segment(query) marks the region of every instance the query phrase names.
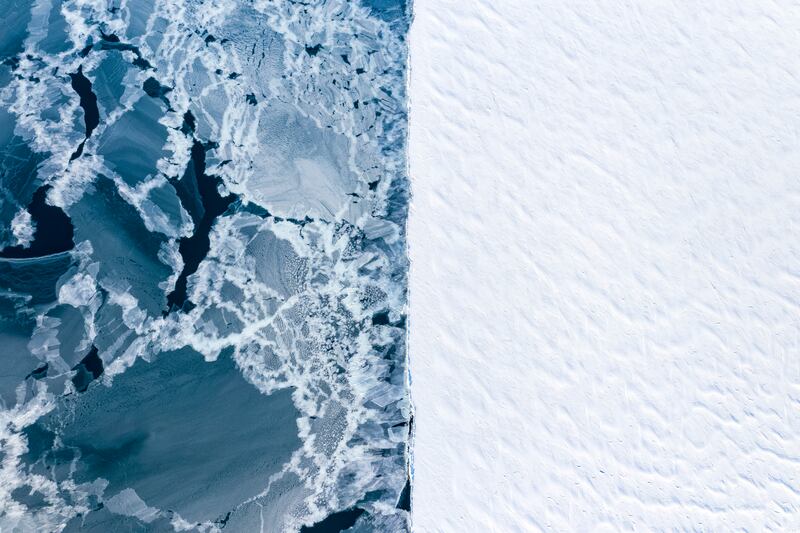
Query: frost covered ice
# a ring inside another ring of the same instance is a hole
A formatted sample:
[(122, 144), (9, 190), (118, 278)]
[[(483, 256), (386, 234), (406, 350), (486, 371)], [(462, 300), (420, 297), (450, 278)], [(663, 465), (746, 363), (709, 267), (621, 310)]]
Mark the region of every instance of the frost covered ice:
[(463, 1), (431, 0), (416, 2), (411, 33), (411, 122), (409, 154), (414, 195), (409, 223), (411, 317), (410, 346), (415, 410), (413, 521), (419, 532), (652, 531), (800, 531), (800, 180), (800, 55), (800, 10), (792, 2), (653, 2), (533, 0)]
[(407, 385), (405, 343), (407, 178), (405, 174), (406, 96), (406, 36), (410, 13), (405, 1), (347, 1), (43, 0), (20, 2), (0, 0), (0, 162), (0, 353), (0, 531), (339, 531), (406, 531), (409, 527), (409, 436), (411, 416)]

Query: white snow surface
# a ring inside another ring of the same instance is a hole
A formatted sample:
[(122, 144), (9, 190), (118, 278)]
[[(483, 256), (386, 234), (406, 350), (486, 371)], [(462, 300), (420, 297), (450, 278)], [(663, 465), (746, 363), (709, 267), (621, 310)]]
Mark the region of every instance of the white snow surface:
[(410, 163), (414, 195), (409, 226), (411, 268), (410, 355), (415, 416), (413, 521), (416, 532), (800, 530), (800, 147), (800, 5), (794, 2), (663, 2), (528, 0), (417, 0), (411, 36), (411, 108)]

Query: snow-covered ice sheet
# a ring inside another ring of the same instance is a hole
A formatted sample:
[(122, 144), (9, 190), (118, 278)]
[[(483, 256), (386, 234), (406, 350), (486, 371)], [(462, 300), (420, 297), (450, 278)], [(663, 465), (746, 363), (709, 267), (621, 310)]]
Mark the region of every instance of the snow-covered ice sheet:
[(427, 0), (417, 2), (411, 34), (411, 112), (410, 165), (414, 195), (409, 228), (411, 266), (411, 366), (415, 412), (413, 527), (416, 532), (800, 530), (800, 157), (800, 5), (788, 2), (565, 2), (561, 0)]

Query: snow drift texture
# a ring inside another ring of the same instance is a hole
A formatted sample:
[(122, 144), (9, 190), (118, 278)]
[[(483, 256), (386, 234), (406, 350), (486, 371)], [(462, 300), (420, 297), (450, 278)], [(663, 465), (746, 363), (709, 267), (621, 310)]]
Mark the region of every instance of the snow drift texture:
[(408, 187), (405, 172), (405, 39), (409, 16), (405, 2), (184, 0), (0, 0), (0, 444), (0, 531), (20, 531), (406, 531), (409, 517), (408, 440), (410, 421), (405, 358), (405, 221)]
[(411, 357), (415, 407), (414, 524), (416, 531), (796, 531), (800, 529), (800, 208), (800, 10), (789, 2), (659, 2), (467, 1), (431, 0), (417, 3), (411, 37), (411, 168), (415, 193), (409, 232), (412, 266)]

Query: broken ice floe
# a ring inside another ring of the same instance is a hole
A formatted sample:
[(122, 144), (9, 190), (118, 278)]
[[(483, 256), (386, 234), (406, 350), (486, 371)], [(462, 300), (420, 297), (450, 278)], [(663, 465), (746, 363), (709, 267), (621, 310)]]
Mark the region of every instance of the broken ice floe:
[(406, 383), (404, 225), (408, 193), (405, 172), (405, 35), (409, 14), (406, 2), (244, 2), (60, 0), (17, 3), (0, 1), (11, 22), (0, 40), (0, 187), (0, 340), (6, 360), (0, 386), (0, 529), (107, 531), (130, 527), (173, 530), (294, 531), (345, 523), (356, 531), (407, 531), (408, 438), (411, 414)]

